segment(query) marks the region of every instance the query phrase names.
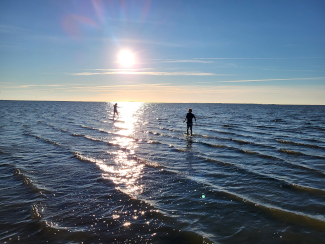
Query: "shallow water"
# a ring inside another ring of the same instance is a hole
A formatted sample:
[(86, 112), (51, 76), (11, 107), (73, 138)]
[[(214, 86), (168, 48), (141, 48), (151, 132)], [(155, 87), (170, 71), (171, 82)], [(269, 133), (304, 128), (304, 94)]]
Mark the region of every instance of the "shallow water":
[[(119, 103), (119, 117), (113, 118), (113, 103), (0, 101), (0, 243), (7, 243), (262, 243), (324, 243), (325, 236), (325, 106), (253, 105), (227, 104), (167, 104)], [(182, 122), (190, 106), (197, 118), (197, 125), (193, 125), (194, 137), (185, 136), (186, 125)]]

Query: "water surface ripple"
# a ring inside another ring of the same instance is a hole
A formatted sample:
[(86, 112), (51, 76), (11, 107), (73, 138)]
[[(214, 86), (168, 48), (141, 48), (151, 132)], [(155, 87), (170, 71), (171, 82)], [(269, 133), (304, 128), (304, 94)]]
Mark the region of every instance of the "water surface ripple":
[[(0, 243), (7, 243), (262, 243), (325, 243), (325, 106), (258, 105), (222, 104), (167, 104), (119, 103), (119, 117), (113, 118), (113, 103), (57, 102), (0, 101), (0, 191)], [(197, 125), (193, 126), (194, 134), (191, 138), (185, 134), (184, 116), (190, 106), (197, 118)]]

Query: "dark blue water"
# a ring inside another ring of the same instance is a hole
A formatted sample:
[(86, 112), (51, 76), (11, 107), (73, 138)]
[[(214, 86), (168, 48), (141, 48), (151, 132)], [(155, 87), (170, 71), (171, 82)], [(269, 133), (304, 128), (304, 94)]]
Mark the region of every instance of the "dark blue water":
[[(325, 106), (253, 105), (227, 104), (169, 104), (119, 103), (119, 117), (113, 118), (113, 103), (0, 101), (0, 243), (265, 243), (325, 243)], [(193, 125), (194, 137), (185, 135), (186, 127), (183, 121), (190, 106), (197, 118), (197, 125)]]

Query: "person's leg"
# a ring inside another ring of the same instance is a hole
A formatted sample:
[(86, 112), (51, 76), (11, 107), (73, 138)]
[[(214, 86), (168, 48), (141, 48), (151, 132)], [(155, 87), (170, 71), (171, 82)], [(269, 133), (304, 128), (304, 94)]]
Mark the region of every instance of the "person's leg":
[(190, 126), (191, 134), (192, 137), (192, 126)]

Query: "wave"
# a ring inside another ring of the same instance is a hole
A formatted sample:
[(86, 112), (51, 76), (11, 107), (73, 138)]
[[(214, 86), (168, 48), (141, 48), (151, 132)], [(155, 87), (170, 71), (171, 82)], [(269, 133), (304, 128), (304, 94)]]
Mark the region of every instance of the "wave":
[(301, 224), (306, 226), (310, 226), (324, 231), (325, 229), (325, 223), (324, 219), (320, 219), (319, 216), (313, 216), (296, 211), (288, 210), (277, 207), (267, 204), (257, 204), (256, 206), (261, 209), (269, 213), (273, 216), (279, 219), (296, 224)]
[(209, 146), (210, 147), (214, 147), (221, 148), (228, 147), (224, 145), (212, 144), (204, 142), (196, 142), (194, 143), (199, 143), (203, 145)]
[(188, 149), (175, 148), (174, 149), (175, 151), (182, 152), (186, 152), (187, 150)]
[(283, 159), (273, 156), (253, 151), (241, 149), (242, 148), (233, 147), (224, 145), (220, 145), (212, 144), (204, 142), (199, 141), (195, 141), (195, 143), (200, 143), (200, 144), (212, 147), (226, 148), (232, 150), (236, 150), (238, 152), (248, 154), (254, 154), (260, 157), (266, 158), (270, 158), (272, 159), (284, 161)]
[[(222, 148), (226, 148), (230, 150), (234, 150), (240, 153), (250, 154), (255, 155), (262, 158), (269, 158), (275, 160), (281, 161), (291, 166), (292, 167), (293, 166), (301, 169), (310, 171), (311, 173), (316, 174), (322, 177), (324, 176), (324, 173), (319, 170), (320, 169), (311, 168), (305, 165), (303, 165), (296, 163), (289, 162), (282, 158), (270, 155), (264, 154), (254, 151), (249, 150), (245, 150), (240, 148), (228, 146), (221, 144), (216, 144), (208, 143), (200, 141), (193, 141), (193, 143), (197, 143), (203, 145), (211, 147)], [(188, 150), (184, 149), (178, 148), (170, 144), (166, 144), (167, 143), (160, 142), (160, 144), (165, 144), (169, 146), (173, 150), (171, 151), (181, 152), (185, 152)], [(195, 135), (196, 137), (209, 138), (214, 139), (218, 139), (218, 138), (205, 135)], [(255, 145), (268, 147), (276, 149), (276, 147), (265, 145), (264, 145), (257, 144)], [(149, 131), (148, 133), (154, 134), (155, 133)], [(181, 138), (178, 139), (185, 140), (187, 139)], [(256, 144), (254, 143), (250, 143), (254, 145)], [(228, 140), (233, 140), (231, 139), (225, 139)], [(167, 136), (170, 137), (174, 137), (172, 136)]]
[(259, 153), (247, 150), (240, 149), (241, 151), (247, 154), (259, 154)]
[[(260, 157), (274, 159), (284, 161), (286, 160), (277, 157), (252, 151), (246, 150), (241, 149), (236, 147), (228, 146), (220, 144), (215, 144), (199, 141), (192, 141), (195, 143), (201, 144), (206, 146), (220, 148), (226, 148), (232, 150), (236, 150), (237, 152), (244, 153), (254, 154)], [(232, 141), (236, 142), (240, 144), (250, 144), (258, 146), (266, 147), (271, 148), (276, 148), (272, 146), (258, 144), (251, 142), (229, 138), (222, 138), (214, 137), (206, 135), (194, 134), (194, 138), (197, 137), (212, 139), (216, 140), (220, 139), (228, 141)], [(155, 132), (150, 131), (146, 132), (155, 135), (165, 136), (169, 137), (173, 137), (173, 136), (162, 134), (157, 133)], [(187, 150), (183, 149), (175, 148), (176, 150), (181, 152), (185, 152)], [(179, 139), (183, 140), (187, 140), (184, 138), (179, 138)], [(164, 144), (162, 143), (160, 142), (160, 144)]]
[[(263, 203), (257, 200), (251, 199), (250, 197), (233, 192), (227, 190), (220, 186), (217, 186), (208, 182), (205, 179), (204, 182), (199, 182), (203, 185), (210, 187), (210, 192), (217, 194), (222, 194), (232, 200), (236, 200), (236, 201), (245, 203), (262, 210), (270, 214), (270, 215), (289, 222), (298, 223), (305, 225), (314, 227), (320, 229), (325, 230), (325, 219), (322, 219), (318, 216), (313, 216), (296, 211), (284, 209), (280, 207), (276, 207), (272, 205), (267, 203)], [(200, 179), (194, 178), (192, 176), (188, 178), (196, 181), (200, 181)]]
[(37, 185), (37, 184), (30, 179), (30, 177), (29, 177), (18, 168), (15, 168), (13, 174), (15, 176), (19, 177), (24, 185), (28, 187), (33, 191), (37, 193), (43, 194), (41, 193), (45, 192), (43, 193), (49, 193), (50, 191)]
[(89, 129), (93, 129), (93, 127), (91, 127), (84, 125), (80, 125), (80, 127)]
[(325, 190), (320, 189), (312, 187), (304, 186), (302, 185), (292, 184), (292, 187), (297, 189), (300, 190), (301, 190), (312, 193), (316, 195), (319, 195), (324, 196), (325, 194)]
[(325, 157), (324, 156), (312, 155), (306, 154), (298, 151), (294, 151), (285, 149), (279, 149), (280, 152), (283, 152), (289, 154), (293, 154), (306, 156), (320, 159), (325, 159)]
[(79, 152), (74, 152), (74, 157), (81, 161), (91, 162), (92, 163), (96, 163), (98, 162), (103, 163), (103, 161), (95, 159), (90, 157), (84, 156)]
[(24, 133), (24, 135), (30, 136), (35, 138), (38, 139), (39, 139), (45, 142), (58, 146), (62, 147), (62, 146), (61, 144), (54, 141), (52, 141), (48, 139), (40, 137), (40, 136), (27, 133)]
[[(272, 148), (276, 148), (276, 147), (264, 144), (260, 144), (250, 141), (243, 140), (231, 138), (226, 138), (213, 136), (205, 135), (196, 134), (194, 135), (200, 137), (205, 138), (219, 140), (231, 141), (235, 142), (239, 144), (249, 144), (263, 147)], [(242, 135), (234, 133), (222, 132), (221, 132), (222, 133), (230, 134), (238, 136), (244, 136)], [(215, 130), (211, 130), (209, 131), (214, 131), (215, 133)], [(251, 139), (251, 136), (247, 136), (250, 137)], [(216, 131), (219, 132), (221, 131)]]
[(299, 143), (285, 140), (276, 139), (277, 142), (284, 144), (290, 144), (300, 146), (304, 146), (312, 148), (321, 148), (320, 146), (316, 145), (307, 144), (303, 143)]
[(165, 168), (165, 167), (156, 162), (153, 162), (146, 159), (136, 157), (137, 161), (144, 164), (149, 167), (156, 168)]
[(120, 130), (128, 130), (128, 128), (125, 128), (114, 125), (116, 126), (114, 127)]
[(255, 151), (246, 150), (228, 146), (222, 145), (215, 145), (203, 142), (199, 142), (197, 141), (194, 143), (198, 143), (212, 147), (221, 147), (226, 148), (232, 150), (236, 150), (241, 153), (250, 154), (254, 154), (259, 157), (266, 158), (268, 158), (281, 161), (285, 163), (290, 165), (291, 167), (293, 166), (301, 169), (310, 171), (311, 173), (316, 174), (320, 176), (324, 177), (324, 173), (318, 169), (312, 168), (305, 165), (302, 165), (298, 163), (295, 163), (289, 162), (283, 159), (278, 157), (260, 153)]
[(85, 135), (84, 137), (89, 140), (93, 141), (97, 141), (104, 142), (103, 140), (98, 138), (94, 138), (88, 135)]
[(215, 132), (223, 134), (228, 134), (235, 135), (237, 134), (233, 132), (229, 132), (217, 130), (208, 129), (210, 130), (208, 131)]
[(254, 144), (256, 143), (241, 140), (236, 139), (232, 139), (232, 137), (230, 140), (234, 141), (241, 144)]
[(54, 145), (59, 146), (63, 146), (59, 143), (55, 142), (48, 139), (42, 139), (45, 141)]
[(31, 210), (31, 218), (34, 219), (39, 220), (41, 219), (41, 215), (40, 213), (38, 204), (33, 204)]
[[(138, 157), (135, 155), (131, 155), (130, 158), (138, 162), (139, 163), (143, 164), (149, 167), (156, 168), (163, 168), (165, 167), (161, 165), (157, 162), (155, 162), (142, 158)], [(101, 166), (105, 164), (106, 165), (103, 160), (93, 158), (91, 157), (82, 155), (80, 152), (74, 152), (74, 156), (81, 161), (84, 161), (93, 163), (100, 164)]]
[(218, 163), (221, 164), (229, 166), (235, 169), (239, 169), (247, 173), (253, 174), (267, 179), (270, 180), (278, 182), (287, 187), (306, 192), (312, 193), (316, 195), (323, 195), (325, 194), (325, 190), (320, 189), (301, 185), (299, 184), (295, 184), (284, 179), (273, 176), (255, 171), (256, 170), (250, 170), (245, 167), (235, 164), (214, 159), (199, 155), (196, 157), (202, 158), (208, 162)]
[(295, 154), (302, 155), (302, 153), (300, 152), (289, 150), (283, 149), (279, 149), (280, 152), (284, 152), (288, 154)]
[(146, 142), (149, 144), (161, 144), (161, 143), (157, 141), (150, 140)]
[[(92, 130), (99, 131), (99, 132), (111, 135), (119, 136), (129, 138), (136, 140), (134, 137), (134, 136), (129, 135), (125, 135), (121, 134), (108, 131), (105, 130), (100, 128), (90, 127), (82, 125), (81, 126), (82, 128), (86, 128)], [(96, 139), (92, 138), (94, 139), (94, 141), (98, 139)], [(98, 141), (100, 141), (99, 139)]]
[(82, 137), (86, 135), (73, 133), (70, 135), (77, 137)]

